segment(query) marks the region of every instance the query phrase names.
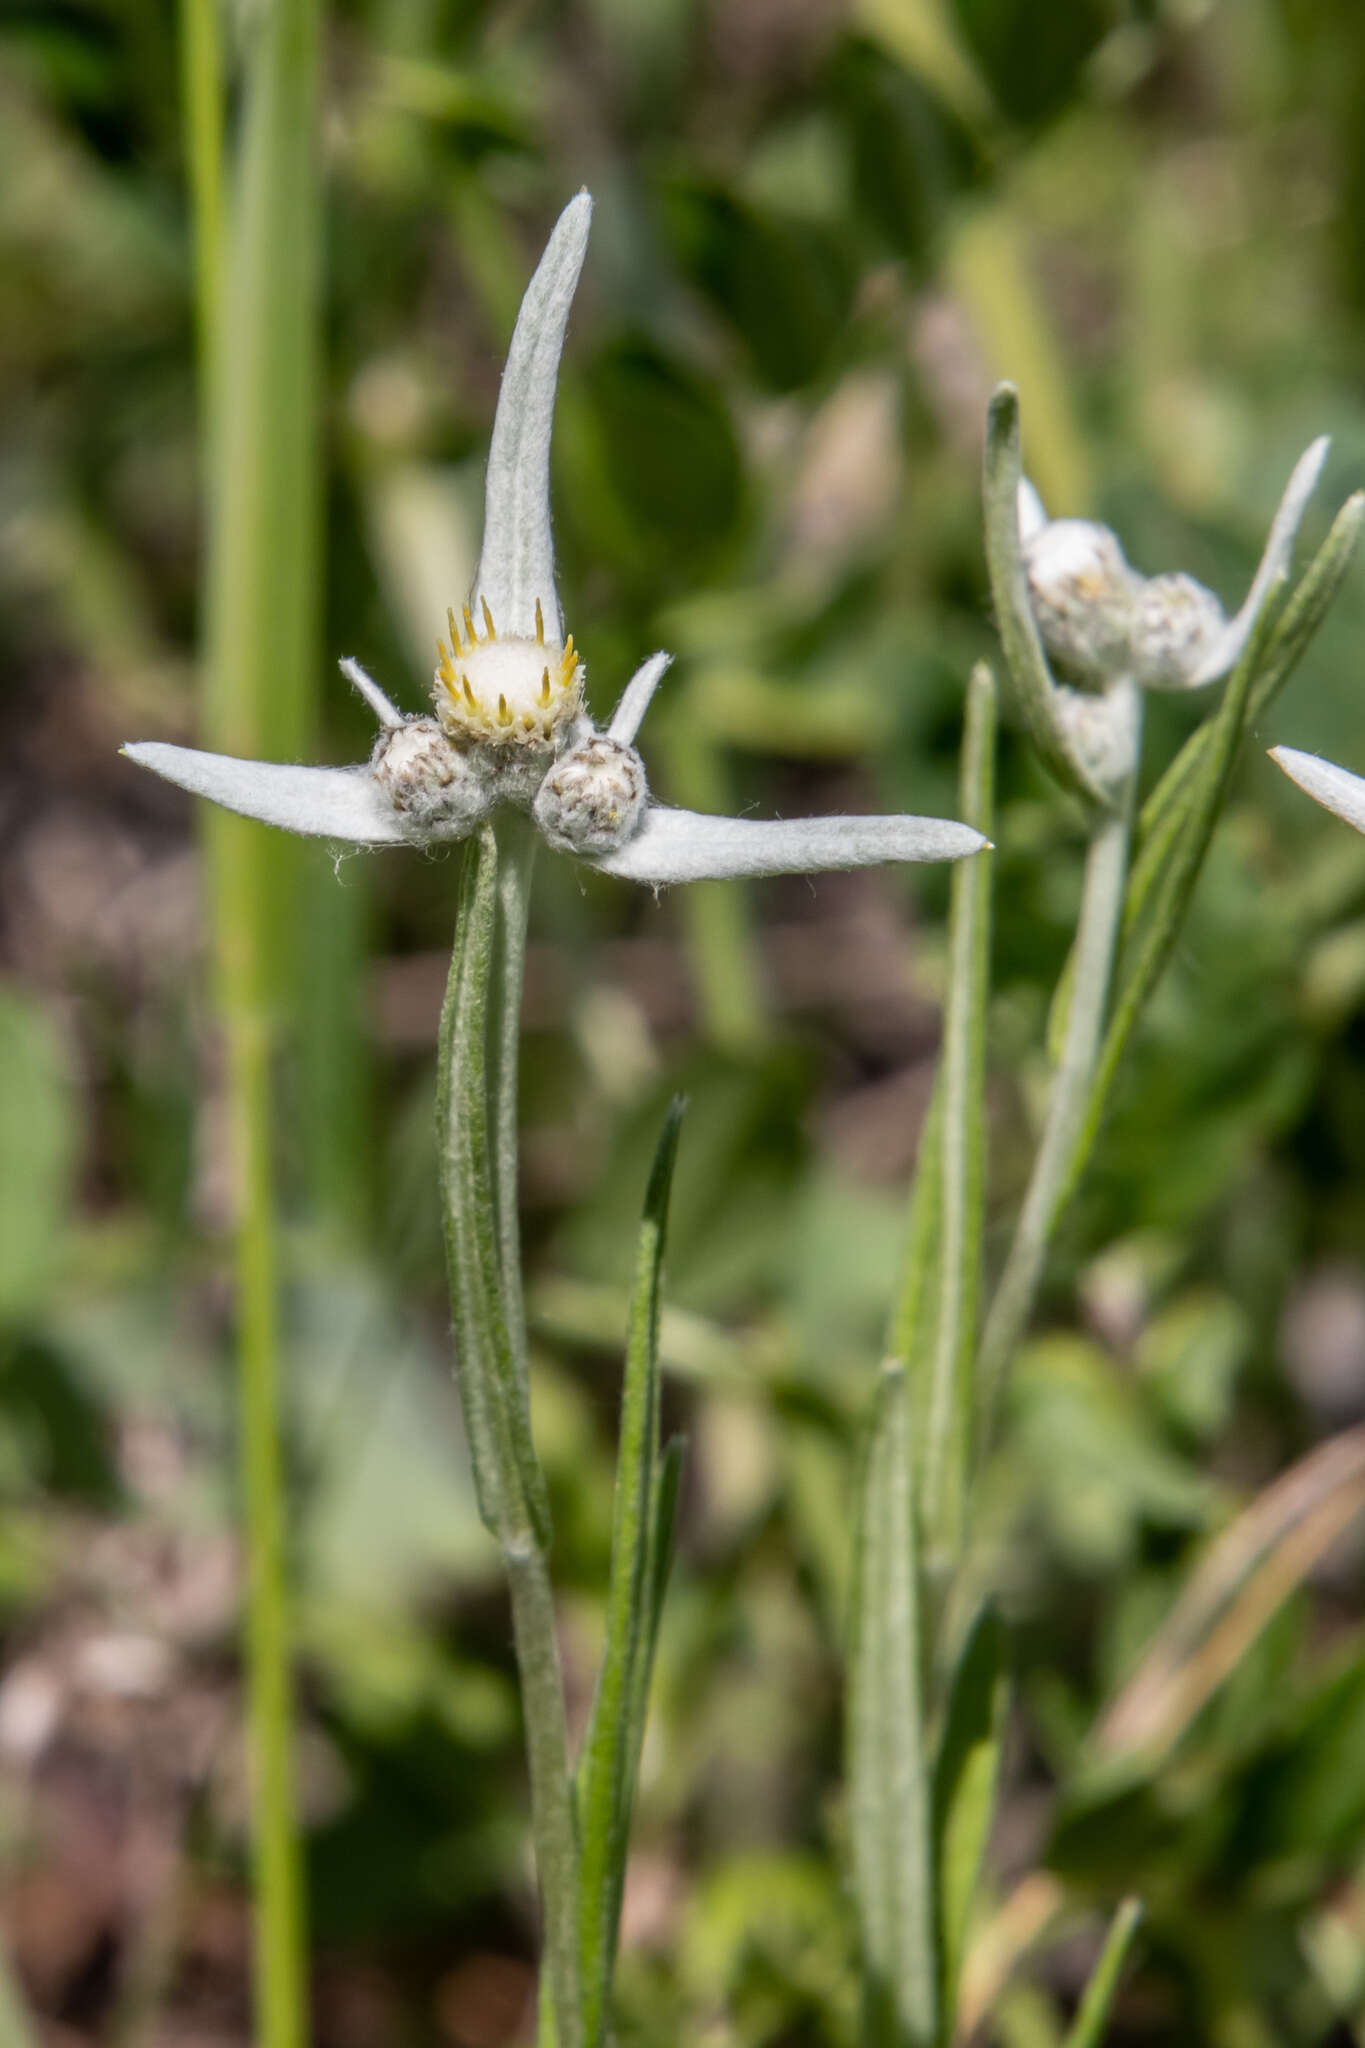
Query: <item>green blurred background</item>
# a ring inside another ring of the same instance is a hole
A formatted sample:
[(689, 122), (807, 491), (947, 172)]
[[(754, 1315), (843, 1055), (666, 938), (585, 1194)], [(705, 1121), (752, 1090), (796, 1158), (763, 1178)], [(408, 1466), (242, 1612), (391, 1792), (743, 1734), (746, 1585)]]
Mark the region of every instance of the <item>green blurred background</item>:
[[(598, 712), (654, 646), (679, 657), (644, 733), (655, 788), (704, 809), (951, 808), (964, 676), (991, 647), (977, 474), (986, 395), (1002, 374), (1022, 387), (1028, 465), (1053, 510), (1104, 515), (1143, 571), (1185, 567), (1237, 603), (1294, 455), (1322, 429), (1335, 445), (1307, 541), (1365, 472), (1365, 21), (1356, 0), (511, 0), (341, 0), (324, 11), (326, 600), (313, 714), (326, 758), (358, 758), (368, 727), (331, 665), (354, 653), (408, 709), (420, 707), (445, 610), (470, 584), (497, 373), (521, 290), (555, 212), (584, 183), (598, 204), (560, 392), (554, 479), (563, 595)], [(0, 1913), (10, 1970), (55, 2048), (223, 2048), (249, 2039), (222, 1065), (209, 1001), (201, 866), (188, 802), (118, 760), (123, 738), (194, 738), (202, 486), (177, 26), (172, 0), (9, 0), (0, 11), (0, 683)], [(1149, 1915), (1112, 2038), (1239, 2048), (1365, 2042), (1365, 1631), (1355, 1513), (1365, 1484), (1365, 848), (1251, 756), (1054, 1269), (1041, 1335), (1021, 1361), (986, 1507), (1016, 1667), (1007, 1785), (972, 1983), (1004, 2048), (1057, 2043), (1115, 1899), (1137, 1891)], [(570, 1711), (582, 1725), (601, 1626), (623, 1290), (651, 1143), (670, 1092), (688, 1089), (664, 1332), (671, 1422), (690, 1435), (680, 1557), (664, 1626), (619, 1984), (623, 2043), (851, 2044), (857, 2003), (838, 1758), (851, 1469), (898, 1260), (904, 1199), (936, 1050), (945, 883), (930, 870), (692, 889), (660, 902), (546, 857), (538, 873), (528, 977), (523, 1164), (541, 1447), (552, 1481)], [(516, 1693), (497, 1563), (475, 1517), (450, 1374), (430, 1123), (436, 1022), (454, 904), (455, 858), (304, 851), (294, 875), (277, 1148), (285, 1203), (288, 1427), (317, 2035), (324, 2048), (526, 2041), (535, 1942)], [(1078, 901), (1080, 825), (1010, 731), (1003, 747), (993, 1019), (993, 1214), (1009, 1219), (1045, 1083), (1044, 1016)], [(1297, 1461), (1313, 1532), (1248, 1563), (1225, 1629), (1180, 1659), (1175, 1706), (1125, 1689), (1211, 1537), (1253, 1500), (1279, 1535), (1275, 1478)], [(1265, 734), (1365, 768), (1365, 576), (1358, 570)], [(1149, 775), (1207, 707), (1167, 698), (1150, 709)]]

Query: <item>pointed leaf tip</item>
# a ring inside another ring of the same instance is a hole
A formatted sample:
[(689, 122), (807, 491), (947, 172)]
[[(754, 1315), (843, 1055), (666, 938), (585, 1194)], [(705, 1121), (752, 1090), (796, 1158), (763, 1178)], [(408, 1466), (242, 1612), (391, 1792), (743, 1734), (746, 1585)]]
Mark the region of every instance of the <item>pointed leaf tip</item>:
[(1314, 440), (1295, 464), (1270, 527), (1262, 557), (1248, 594), (1234, 618), (1228, 622), (1191, 678), (1189, 687), (1201, 687), (1226, 675), (1241, 656), (1264, 606), (1289, 574), (1299, 528), (1330, 448), (1330, 437), (1323, 435)]
[(1365, 833), (1365, 779), (1315, 755), (1284, 746), (1269, 749), (1269, 756), (1286, 775), (1322, 806), (1361, 832)]

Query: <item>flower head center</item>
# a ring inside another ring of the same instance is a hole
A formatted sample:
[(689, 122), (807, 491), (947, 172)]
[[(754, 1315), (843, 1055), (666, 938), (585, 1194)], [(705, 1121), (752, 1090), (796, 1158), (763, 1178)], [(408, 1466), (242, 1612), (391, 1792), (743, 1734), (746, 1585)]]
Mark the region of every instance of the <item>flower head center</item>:
[(447, 735), (458, 744), (475, 742), (542, 749), (551, 745), (582, 711), (583, 668), (570, 635), (564, 645), (546, 644), (541, 605), (536, 603), (536, 637), (499, 637), (487, 601), (482, 602), (483, 635), (479, 635), (469, 606), (463, 609), (463, 635), (453, 610), (448, 613), (451, 642), (438, 641), (439, 662), (434, 676), (433, 695), (437, 715)]

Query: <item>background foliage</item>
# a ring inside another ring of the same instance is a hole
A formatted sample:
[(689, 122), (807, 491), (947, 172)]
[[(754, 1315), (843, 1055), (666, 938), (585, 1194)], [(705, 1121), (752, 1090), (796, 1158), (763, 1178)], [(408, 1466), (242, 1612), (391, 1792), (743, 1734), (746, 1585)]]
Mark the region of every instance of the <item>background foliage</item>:
[[(1320, 429), (1335, 436), (1321, 507), (1338, 504), (1365, 469), (1365, 41), (1351, 0), (729, 0), (584, 0), (565, 6), (340, 0), (325, 24), (327, 656), (354, 652), (415, 709), (445, 609), (469, 584), (497, 363), (544, 226), (581, 182), (600, 202), (561, 393), (555, 479), (564, 598), (599, 712), (649, 648), (678, 651), (650, 733), (661, 794), (708, 808), (950, 810), (966, 672), (992, 645), (979, 524), (979, 434), (995, 376), (1020, 383), (1031, 469), (1053, 509), (1110, 518), (1144, 571), (1182, 565), (1237, 601), (1293, 456)], [(220, 1060), (205, 991), (199, 865), (185, 803), (116, 759), (123, 737), (192, 737), (201, 474), (176, 18), (168, 0), (60, 0), (0, 16), (0, 607), (6, 764), (0, 786), (0, 1898), (11, 1966), (54, 2042), (241, 2042), (247, 2025)], [(988, 1497), (1016, 1666), (1006, 1796), (967, 1980), (1009, 2048), (1058, 2042), (1115, 1901), (1136, 1891), (1148, 1913), (1113, 2038), (1251, 2048), (1365, 2039), (1365, 1641), (1351, 1512), (1365, 1489), (1365, 849), (1252, 757), (1057, 1258), (1041, 1332), (1022, 1361)], [(854, 1440), (870, 1397), (936, 1039), (945, 883), (930, 870), (692, 890), (660, 903), (546, 859), (534, 907), (523, 1115), (540, 1444), (552, 1479), (570, 1697), (586, 1714), (605, 1584), (619, 1340), (635, 1220), (664, 1103), (689, 1092), (668, 1258), (668, 1422), (691, 1435), (678, 1564), (663, 1630), (620, 1981), (625, 2040), (844, 2044), (855, 2028), (838, 1725)], [(449, 1371), (429, 1102), (454, 863), (308, 852), (280, 948), (291, 1000), (278, 1146), (288, 1203), (288, 1375), (318, 2038), (326, 2045), (523, 2039), (533, 1941), (508, 1620), (470, 1495)], [(1002, 755), (993, 1059), (993, 1211), (1009, 1213), (1044, 1078), (1044, 1009), (1072, 928), (1079, 826), (1010, 732)], [(1265, 733), (1360, 765), (1363, 586), (1356, 573)], [(1258, 1499), (1267, 1535), (1224, 1604), (1166, 1654), (1152, 1638), (1219, 1530)], [(323, 667), (315, 710), (331, 759), (360, 753), (366, 721)], [(1152, 702), (1149, 772), (1172, 754), (1196, 707)], [(1292, 1515), (1275, 1478), (1303, 1458)]]

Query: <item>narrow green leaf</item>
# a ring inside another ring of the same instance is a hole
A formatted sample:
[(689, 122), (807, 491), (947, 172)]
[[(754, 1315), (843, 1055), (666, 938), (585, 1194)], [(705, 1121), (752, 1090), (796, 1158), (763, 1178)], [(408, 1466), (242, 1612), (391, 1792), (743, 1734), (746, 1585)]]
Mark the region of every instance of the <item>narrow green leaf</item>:
[[(650, 1657), (661, 1590), (658, 1562), (660, 1534), (661, 1464), (658, 1442), (661, 1378), (659, 1362), (660, 1283), (670, 1191), (684, 1103), (677, 1097), (671, 1106), (656, 1150), (640, 1229), (626, 1349), (603, 1660), (578, 1778), (578, 1809), (581, 1851), (580, 1952), (586, 2040), (593, 2045), (604, 2038)], [(665, 1509), (670, 1529), (680, 1460), (671, 1459)]]
[(933, 1809), (935, 1854), (939, 1907), (939, 1951), (942, 2040), (953, 2039), (958, 1986), (975, 1891), (994, 1816), (1004, 1716), (1003, 1631), (996, 1615), (989, 1607), (978, 1614), (953, 1671), (935, 1764)]
[(1056, 689), (1042, 645), (1029, 597), (1018, 525), (1018, 491), (1021, 475), (1019, 399), (1013, 384), (997, 386), (989, 406), (984, 467), (984, 504), (987, 563), (997, 625), (1009, 672), (1034, 746), (1050, 771), (1064, 787), (1102, 809), (1112, 808), (1114, 799), (1079, 763), (1058, 716)]
[[(1365, 493), (1356, 492), (1346, 501), (1274, 627), (1250, 695), (1245, 725), (1255, 728), (1294, 671), (1322, 623), (1351, 563), (1365, 517)], [(1159, 858), (1148, 854), (1148, 841), (1158, 837), (1169, 814), (1178, 813), (1193, 776), (1197, 773), (1212, 743), (1213, 719), (1197, 727), (1144, 804), (1138, 823), (1138, 850), (1131, 887), (1132, 910), (1125, 915), (1125, 931), (1140, 912), (1154, 883)]]
[(1055, 1209), (1059, 1211), (1076, 1185), (1100, 1128), (1114, 1078), (1133, 1031), (1177, 941), (1221, 809), (1247, 718), (1252, 687), (1266, 654), (1270, 632), (1269, 606), (1259, 621), (1209, 726), (1211, 735), (1195, 772), (1189, 777), (1182, 806), (1169, 830), (1163, 862), (1151, 885), (1142, 918), (1128, 938), (1116, 969), (1114, 1005), (1082, 1117), (1060, 1185)]
[[(944, 1096), (941, 1073), (936, 1079), (921, 1132), (909, 1204), (902, 1267), (887, 1335), (887, 1356), (905, 1366), (910, 1359), (923, 1356), (932, 1333), (940, 1246)], [(921, 1434), (923, 1417), (915, 1414), (915, 1439)], [(927, 1379), (922, 1377), (915, 1391), (927, 1392)]]
[[(658, 1466), (649, 1561), (649, 1602), (647, 1655), (641, 1666), (642, 1694), (646, 1694), (658, 1638), (663, 1604), (671, 1568), (676, 1512), (688, 1440), (682, 1436), (673, 1436), (664, 1448)], [(638, 1711), (638, 1728), (633, 1752), (638, 1760), (643, 1733), (644, 1701), (642, 1696)]]
[[(937, 1159), (940, 1181), (932, 1349), (922, 1361), (907, 1357), (911, 1388), (922, 1371), (928, 1381), (926, 1404), (912, 1394), (919, 1476), (926, 1550), (936, 1572), (956, 1559), (963, 1537), (975, 1407), (973, 1372), (980, 1298), (985, 1174), (984, 1139), (985, 1049), (988, 990), (992, 865), (988, 857), (959, 861), (952, 874), (949, 925), (950, 976), (944, 1016), (944, 1039), (936, 1090), (943, 1097)], [(983, 662), (974, 670), (968, 687), (959, 797), (960, 817), (989, 837), (993, 822), (996, 691), (991, 671)]]
[(1143, 1906), (1138, 1899), (1130, 1897), (1122, 1902), (1114, 1917), (1102, 1951), (1090, 1978), (1073, 2024), (1066, 2037), (1065, 2048), (1099, 2048), (1117, 1992), (1123, 1967), (1143, 1916)]
[(510, 1332), (504, 1294), (494, 1166), (489, 1133), (489, 1005), (498, 918), (499, 849), (493, 827), (486, 825), (466, 855), (450, 976), (439, 1030), (437, 1125), (448, 1272), (458, 1353), (458, 1378), (481, 1516), (505, 1551), (523, 1547), (529, 1536), (544, 1550), (551, 1540), (548, 1498), (532, 1440), (528, 1399)]
[(1079, 1134), (1083, 1133), (1108, 1014), (1127, 870), (1132, 787), (1130, 779), (1120, 808), (1093, 818), (1076, 937), (1077, 972), (1065, 1032), (1049, 1096), (1044, 1127), (1013, 1238), (986, 1317), (977, 1366), (983, 1432), (988, 1434), (1013, 1354), (1031, 1313), (1054, 1229), (1071, 1185)]
[(908, 1404), (903, 1371), (889, 1366), (881, 1378), (864, 1471), (856, 1564), (848, 1712), (848, 1754), (854, 1887), (863, 1952), (865, 2048), (927, 2048), (936, 2038), (938, 2008), (930, 1812), (930, 1773), (922, 1701), (919, 1568), (913, 1467), (908, 1444)]

